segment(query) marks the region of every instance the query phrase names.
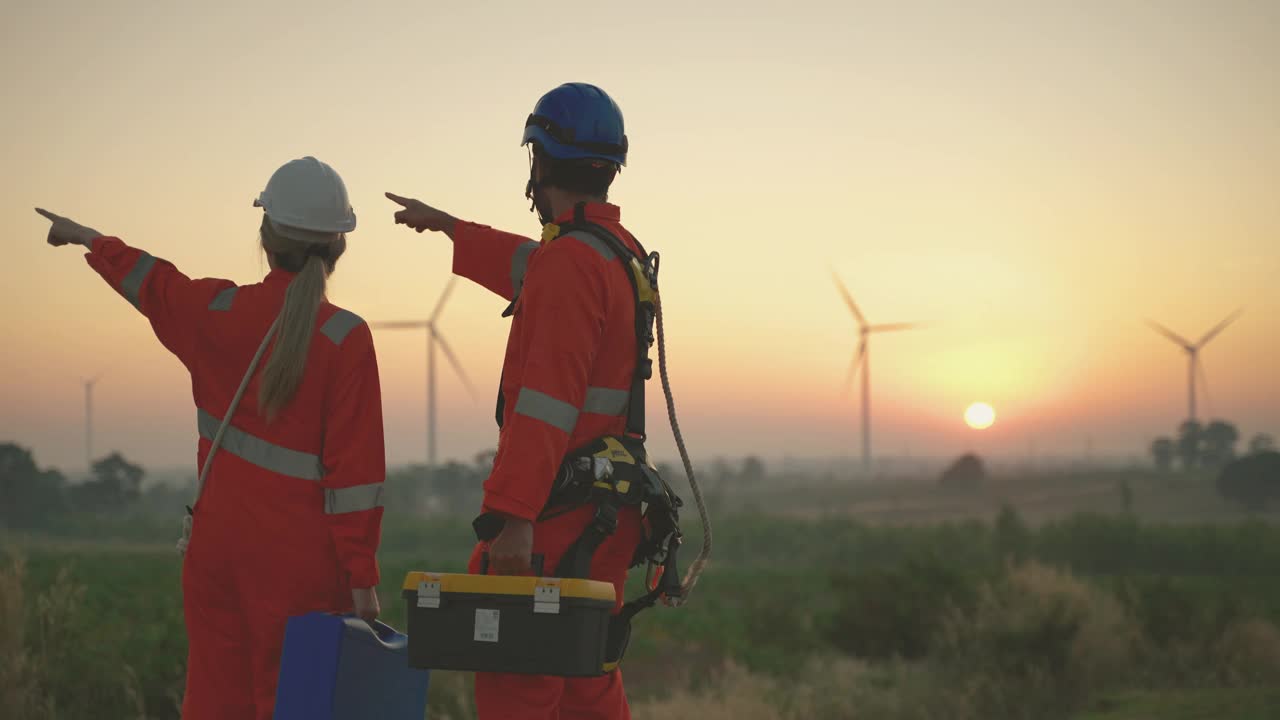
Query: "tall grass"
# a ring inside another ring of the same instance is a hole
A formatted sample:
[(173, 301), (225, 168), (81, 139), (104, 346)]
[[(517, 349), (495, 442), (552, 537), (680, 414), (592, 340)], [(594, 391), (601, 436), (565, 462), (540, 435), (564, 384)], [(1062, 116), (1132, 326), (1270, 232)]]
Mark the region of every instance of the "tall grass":
[(50, 585), (34, 595), (29, 593), (26, 559), (19, 555), (10, 554), (4, 567), (0, 568), (0, 705), (7, 720), (42, 720), (113, 717), (142, 720), (149, 719), (141, 683), (135, 670), (117, 654), (95, 645), (91, 634), (84, 633), (91, 622), (84, 610), (86, 586), (76, 583), (70, 569), (63, 567)]
[[(933, 719), (1056, 717), (1114, 688), (1234, 687), (1280, 683), (1280, 583), (1273, 570), (1280, 565), (1280, 526), (1252, 522), (1235, 526), (1154, 527), (1123, 517), (1085, 515), (1032, 527), (1009, 511), (995, 525), (969, 522), (923, 527), (876, 527), (838, 518), (803, 521), (754, 516), (730, 517), (717, 524), (720, 553), (687, 608), (643, 612), (623, 670), (638, 717), (717, 717), (726, 707), (733, 717)], [(30, 560), (8, 559), (0, 569), (0, 717), (9, 720), (94, 717), (177, 718), (184, 672), (179, 570), (165, 531), (157, 544), (23, 539)], [(384, 619), (404, 628), (400, 581), (407, 570), (461, 570), (473, 539), (464, 521), (388, 522), (382, 552)], [(432, 681), (431, 717), (452, 720), (475, 717), (469, 676), (437, 672)]]
[[(1168, 674), (1165, 649), (1147, 635), (1144, 625), (1115, 594), (1056, 569), (1030, 562), (1010, 566), (1006, 573), (982, 584), (972, 605), (952, 604), (929, 642), (930, 651), (919, 659), (869, 662), (828, 653), (815, 655), (801, 673), (783, 678), (728, 663), (699, 687), (676, 687), (667, 695), (635, 703), (633, 715), (639, 720), (666, 718), (816, 720), (1050, 720), (1073, 717), (1115, 689), (1141, 687), (1174, 689), (1190, 676)], [(1280, 682), (1280, 631), (1270, 621), (1247, 619), (1233, 622), (1203, 642), (1209, 651), (1195, 657), (1197, 686), (1276, 687)]]

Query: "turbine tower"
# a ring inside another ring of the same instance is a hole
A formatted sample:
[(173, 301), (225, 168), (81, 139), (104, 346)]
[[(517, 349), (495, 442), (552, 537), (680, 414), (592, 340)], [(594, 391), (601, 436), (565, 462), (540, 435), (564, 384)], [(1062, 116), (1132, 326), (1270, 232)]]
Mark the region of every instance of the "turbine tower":
[(1199, 354), (1201, 349), (1238, 318), (1243, 312), (1242, 307), (1230, 315), (1209, 331), (1197, 342), (1193, 343), (1165, 327), (1151, 320), (1146, 321), (1154, 330), (1181, 347), (1188, 354), (1188, 420), (1196, 421), (1197, 411), (1196, 379), (1199, 372), (1203, 383), (1207, 384), (1207, 380)]
[(917, 323), (870, 324), (866, 319), (841, 280), (833, 274), (833, 280), (850, 310), (858, 326), (859, 338), (857, 348), (850, 365), (845, 382), (847, 388), (852, 382), (859, 369), (861, 369), (861, 404), (862, 456), (864, 469), (871, 470), (871, 434), (869, 360), (869, 338), (873, 333), (900, 331), (918, 327)]
[(436, 395), (436, 354), (437, 346), (445, 355), (473, 399), (477, 396), (474, 388), (449, 344), (438, 330), (436, 324), (452, 291), (456, 280), (456, 275), (450, 279), (431, 316), (425, 320), (418, 320), (371, 323), (371, 329), (402, 329), (425, 330), (427, 342), (427, 359), (426, 364), (427, 380), (427, 465), (432, 468), (436, 465), (437, 452), (436, 439), (437, 414)]
[(84, 386), (85, 394), (85, 437), (86, 467), (92, 470), (93, 464), (93, 409), (92, 400), (94, 388), (97, 382), (101, 379), (102, 375), (100, 374), (90, 379), (82, 381)]

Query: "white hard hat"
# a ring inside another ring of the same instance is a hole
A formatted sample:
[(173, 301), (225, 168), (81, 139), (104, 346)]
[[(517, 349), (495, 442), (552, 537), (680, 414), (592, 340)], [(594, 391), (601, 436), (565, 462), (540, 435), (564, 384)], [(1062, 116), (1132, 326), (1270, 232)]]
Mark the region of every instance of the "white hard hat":
[(253, 205), (263, 208), (274, 229), (284, 236), (307, 242), (325, 242), (334, 234), (353, 231), (356, 226), (356, 216), (350, 204), (345, 184), (334, 169), (310, 155), (287, 163), (276, 170)]

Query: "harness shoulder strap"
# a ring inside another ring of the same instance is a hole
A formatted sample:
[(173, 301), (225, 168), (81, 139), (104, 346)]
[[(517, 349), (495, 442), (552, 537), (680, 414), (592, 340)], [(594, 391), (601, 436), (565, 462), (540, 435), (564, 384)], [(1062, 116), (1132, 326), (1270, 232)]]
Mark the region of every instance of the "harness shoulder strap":
[[(606, 228), (585, 218), (585, 205), (580, 203), (575, 207), (573, 223), (561, 227), (561, 237), (573, 232), (585, 232), (605, 243), (623, 266), (624, 272), (632, 289), (635, 313), (636, 360), (629, 394), (626, 433), (644, 440), (646, 436), (645, 401), (645, 382), (652, 377), (652, 362), (648, 355), (648, 350), (653, 341), (652, 329), (654, 289), (649, 277), (649, 255), (638, 256), (619, 238)], [(644, 247), (636, 239), (636, 243), (644, 254)], [(642, 293), (641, 281), (646, 285)]]
[[(626, 433), (641, 439), (646, 438), (645, 398), (645, 382), (652, 377), (652, 362), (648, 355), (648, 350), (654, 340), (652, 330), (654, 288), (647, 275), (649, 268), (649, 256), (639, 241), (635, 241), (641, 252), (639, 256), (607, 228), (586, 219), (584, 202), (575, 205), (573, 221), (560, 227), (556, 239), (575, 233), (585, 233), (604, 244), (621, 263), (632, 290), (635, 306), (636, 363), (629, 392)], [(495, 421), (502, 428), (505, 402), (499, 387), (495, 411)], [(517, 298), (508, 307), (503, 316), (513, 315)], [(646, 292), (642, 293), (641, 281), (646, 283)]]

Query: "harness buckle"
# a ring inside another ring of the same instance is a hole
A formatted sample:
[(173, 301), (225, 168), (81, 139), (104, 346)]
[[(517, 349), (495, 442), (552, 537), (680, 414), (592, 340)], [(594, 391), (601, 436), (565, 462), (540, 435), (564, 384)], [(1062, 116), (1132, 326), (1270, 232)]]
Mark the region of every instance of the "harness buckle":
[(617, 525), (618, 507), (616, 503), (608, 500), (596, 503), (596, 511), (591, 522), (591, 528), (601, 533), (606, 537), (611, 535), (617, 530)]

